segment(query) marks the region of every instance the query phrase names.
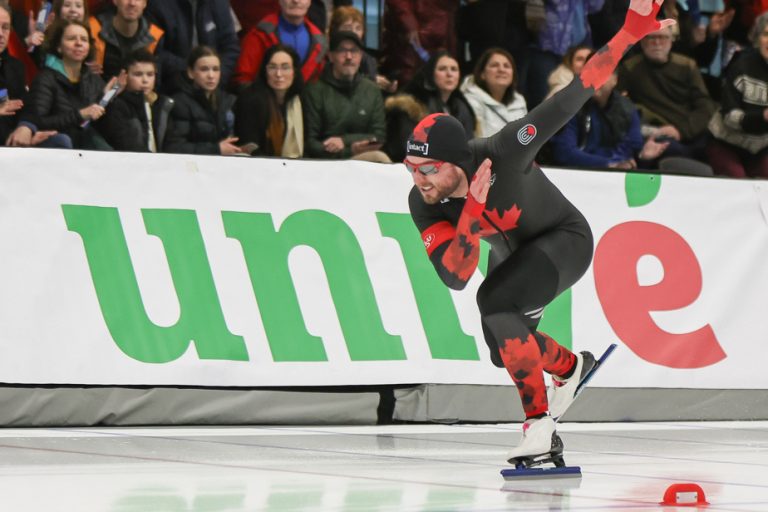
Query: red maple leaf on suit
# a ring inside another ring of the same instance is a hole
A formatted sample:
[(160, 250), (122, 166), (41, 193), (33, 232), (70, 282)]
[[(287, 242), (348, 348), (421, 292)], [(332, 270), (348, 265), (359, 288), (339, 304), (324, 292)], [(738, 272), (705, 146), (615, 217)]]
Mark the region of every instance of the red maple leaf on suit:
[(489, 210), (485, 211), (481, 219), (482, 227), (482, 234), (491, 234), (496, 233), (496, 229), (492, 226), (494, 225), (504, 231), (508, 231), (518, 227), (518, 221), (523, 211), (516, 206), (514, 203), (509, 210), (500, 211), (499, 209)]

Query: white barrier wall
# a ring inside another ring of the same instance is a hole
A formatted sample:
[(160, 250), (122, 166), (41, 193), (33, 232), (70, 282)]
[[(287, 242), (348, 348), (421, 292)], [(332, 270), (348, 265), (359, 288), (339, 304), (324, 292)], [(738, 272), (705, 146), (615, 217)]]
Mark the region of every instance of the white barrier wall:
[[(71, 384), (221, 386), (314, 386), (415, 383), (510, 384), (509, 376), (489, 363), (473, 294), (483, 278), (479, 270), (465, 291), (452, 293), (438, 281), (406, 209), (410, 178), (402, 166), (359, 163), (4, 149), (0, 153), (0, 382), (19, 384)], [(542, 329), (578, 350), (601, 351), (611, 341), (621, 346), (594, 383), (600, 387), (768, 389), (768, 377), (760, 361), (768, 329), (765, 307), (768, 285), (767, 197), (766, 182), (557, 170), (546, 173), (585, 214), (595, 232), (595, 262), (580, 282), (548, 309)]]

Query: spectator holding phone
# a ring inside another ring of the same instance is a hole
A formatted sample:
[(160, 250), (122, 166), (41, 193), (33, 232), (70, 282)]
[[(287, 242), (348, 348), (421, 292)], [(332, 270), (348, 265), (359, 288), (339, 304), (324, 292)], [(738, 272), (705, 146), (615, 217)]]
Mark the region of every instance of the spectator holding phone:
[(206, 46), (198, 46), (193, 49), (187, 61), (187, 80), (183, 83), (180, 91), (173, 96), (174, 104), (171, 115), (164, 148), (165, 152), (218, 155), (234, 155), (244, 152), (237, 144), (238, 138), (233, 136), (234, 116), (232, 109), (235, 101), (235, 97), (221, 90), (220, 85), (222, 75), (221, 62), (215, 50)]
[(252, 143), (257, 147), (247, 152), (253, 155), (278, 156), (289, 158), (298, 158), (303, 155), (304, 145), (304, 135), (302, 106), (300, 96), (303, 89), (303, 81), (299, 56), (293, 48), (279, 44), (267, 49), (256, 81), (240, 94), (234, 107), (235, 117), (235, 134), (243, 144)]
[(673, 40), (673, 35), (670, 27), (664, 27), (643, 38), (640, 42), (642, 53), (629, 58), (619, 68), (619, 90), (624, 90), (640, 109), (645, 127), (644, 135), (649, 135), (656, 139), (664, 136), (669, 144), (662, 157), (678, 156), (705, 161), (704, 149), (708, 139), (707, 124), (717, 108), (707, 90), (697, 64), (694, 60), (671, 51)]
[(358, 73), (364, 47), (360, 38), (353, 32), (340, 31), (331, 34), (329, 60), (331, 65), (326, 67), (319, 81), (307, 87), (302, 102), (304, 107), (306, 136), (306, 156), (330, 159), (352, 158), (375, 161), (389, 162), (389, 158), (380, 150), (385, 136), (385, 119), (382, 95), (375, 83)]

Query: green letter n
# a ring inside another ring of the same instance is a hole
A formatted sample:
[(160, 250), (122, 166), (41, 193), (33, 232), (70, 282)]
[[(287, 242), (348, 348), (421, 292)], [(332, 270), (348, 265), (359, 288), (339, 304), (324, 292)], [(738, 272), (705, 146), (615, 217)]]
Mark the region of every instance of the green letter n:
[(137, 360), (148, 363), (165, 363), (181, 357), (193, 341), (200, 359), (249, 360), (243, 337), (232, 335), (225, 323), (196, 216), (194, 211), (182, 210), (142, 210), (147, 233), (159, 237), (163, 244), (180, 307), (180, 316), (175, 326), (161, 327), (153, 324), (146, 314), (117, 209), (91, 206), (61, 205), (68, 229), (79, 234), (83, 241), (95, 289), (105, 322), (114, 341), (125, 354)]
[(305, 210), (288, 216), (277, 233), (269, 213), (222, 212), (226, 235), (240, 241), (274, 361), (323, 361), (327, 359), (323, 343), (319, 338), (308, 333), (299, 305), (288, 264), (289, 253), (294, 247), (305, 245), (314, 249), (321, 258), (350, 358), (355, 361), (372, 360), (402, 360), (406, 358), (400, 337), (388, 334), (384, 329), (360, 246), (351, 229), (339, 218), (327, 212), (318, 210)]

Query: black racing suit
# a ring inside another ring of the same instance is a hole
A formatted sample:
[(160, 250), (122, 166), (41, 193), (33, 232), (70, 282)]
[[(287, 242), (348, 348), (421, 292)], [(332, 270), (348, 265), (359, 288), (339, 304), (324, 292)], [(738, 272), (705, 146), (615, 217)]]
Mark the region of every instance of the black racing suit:
[(492, 162), (492, 182), (485, 205), (477, 202), (471, 195), (466, 199), (449, 199), (435, 205), (426, 205), (416, 187), (411, 191), (409, 202), (413, 219), (421, 233), (430, 258), (442, 280), (451, 288), (462, 289), (476, 269), (479, 255), (479, 239), (483, 238), (491, 244), (490, 270), (477, 295), (486, 341), (491, 348), (494, 364), (505, 367), (517, 386), (527, 418), (547, 413), (548, 407), (543, 372), (564, 376), (573, 371), (574, 355), (544, 334), (536, 331), (543, 307), (580, 278), (589, 266), (593, 250), (593, 242), (589, 226), (581, 214), (544, 175), (532, 160), (540, 147), (574, 115), (597, 89), (607, 81), (625, 52), (640, 39), (670, 22), (656, 20), (662, 2), (633, 0), (621, 30), (587, 62), (581, 72), (569, 86), (519, 120), (511, 123), (494, 136), (469, 142), (474, 161), (466, 171), (470, 183), (481, 162), (488, 157)]
[[(547, 178), (533, 160), (540, 147), (570, 119), (593, 93), (576, 78), (568, 87), (521, 119), (513, 122), (491, 137), (472, 140), (469, 145), (473, 155), (472, 168), (465, 171), (470, 182), (482, 161), (488, 157), (492, 162), (492, 182), (484, 209), (471, 198), (450, 198), (434, 205), (425, 204), (417, 187), (412, 188), (409, 198), (411, 214), (422, 236), (430, 258), (442, 280), (451, 288), (462, 290), (476, 268), (479, 250), (476, 240), (471, 240), (475, 234), (490, 243), (489, 272), (477, 295), (485, 335), (495, 366), (506, 367), (519, 389), (526, 414), (530, 417), (546, 412), (548, 408), (542, 370), (559, 375), (567, 373), (573, 365), (574, 355), (544, 334), (536, 331), (543, 307), (576, 282), (589, 267), (593, 251), (593, 241), (590, 229), (584, 217)], [(469, 201), (468, 207), (481, 215), (461, 215)]]

